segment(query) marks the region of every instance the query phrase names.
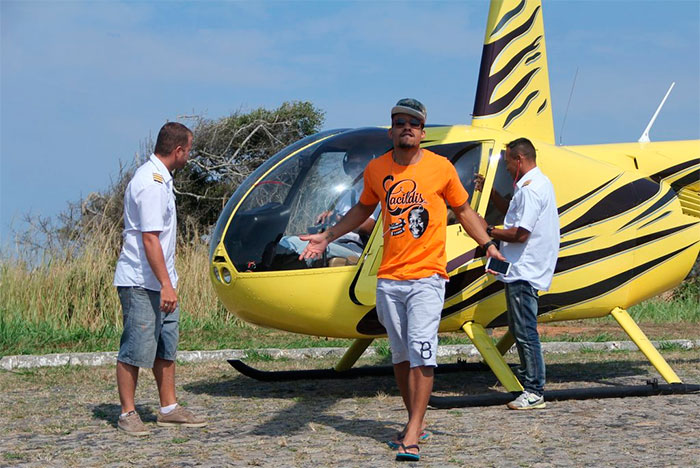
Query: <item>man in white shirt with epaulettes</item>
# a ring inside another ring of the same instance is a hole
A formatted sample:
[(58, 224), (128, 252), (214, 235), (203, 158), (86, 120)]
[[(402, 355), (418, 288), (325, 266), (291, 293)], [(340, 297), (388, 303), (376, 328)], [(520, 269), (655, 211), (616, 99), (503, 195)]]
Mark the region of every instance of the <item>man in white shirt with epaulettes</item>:
[(506, 168), (515, 181), (515, 192), (507, 210), (503, 229), (497, 229), (492, 226), (487, 226), (487, 233), (493, 238), (501, 241), (500, 251), (512, 265), (507, 275), (498, 275), (498, 279), (505, 283), (505, 289), (509, 330), (514, 336), (521, 363), (519, 377), (525, 391), (507, 406), (511, 409), (518, 410), (544, 408), (545, 366), (537, 329), (538, 291), (547, 291), (550, 287), (559, 252), (559, 220), (553, 185), (536, 165), (536, 151), (532, 143), (523, 137), (506, 144)]
[(114, 279), (122, 306), (124, 327), (117, 359), (117, 381), (121, 405), (121, 411), (117, 427), (128, 434), (138, 436), (149, 435), (150, 431), (136, 412), (134, 398), (140, 368), (152, 368), (159, 392), (160, 406), (156, 421), (159, 426), (203, 427), (207, 424), (205, 420), (177, 404), (175, 392), (175, 363), (179, 332), (179, 307), (176, 289), (178, 277), (174, 266), (177, 222), (172, 171), (185, 167), (192, 147), (193, 133), (182, 124), (171, 122), (164, 125), (159, 132), (154, 153), (135, 173), (126, 189), (124, 197), (124, 240)]

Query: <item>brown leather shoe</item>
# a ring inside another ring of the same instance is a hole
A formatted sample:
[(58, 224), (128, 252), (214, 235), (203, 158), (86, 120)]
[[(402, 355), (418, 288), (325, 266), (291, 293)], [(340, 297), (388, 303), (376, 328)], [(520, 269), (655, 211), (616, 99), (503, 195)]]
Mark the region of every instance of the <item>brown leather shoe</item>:
[(158, 411), (157, 418), (157, 426), (177, 426), (198, 428), (206, 426), (208, 424), (204, 418), (195, 415), (190, 411), (179, 405), (177, 405), (174, 410), (167, 414), (164, 414)]
[(147, 426), (141, 421), (140, 417), (136, 411), (130, 411), (124, 417), (120, 416), (118, 420), (118, 428), (123, 431), (130, 435), (137, 436), (146, 436), (151, 434)]

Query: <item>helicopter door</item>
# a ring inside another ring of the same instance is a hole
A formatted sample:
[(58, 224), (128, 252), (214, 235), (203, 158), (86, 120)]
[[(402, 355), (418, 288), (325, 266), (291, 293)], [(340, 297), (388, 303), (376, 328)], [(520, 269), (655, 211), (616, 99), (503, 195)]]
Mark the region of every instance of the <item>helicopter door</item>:
[[(497, 226), (502, 225), (511, 199), (513, 195), (513, 180), (506, 168), (504, 150), (497, 150), (493, 148), (505, 146), (497, 142), (490, 141), (481, 146), (482, 152), (481, 156), (479, 174), (484, 175), (482, 191), (474, 190), (471, 207), (486, 220), (487, 224)], [(455, 274), (466, 270), (483, 266), (486, 260), (484, 251), (478, 248), (477, 243), (467, 235), (460, 224), (455, 221), (453, 225), (448, 225), (448, 273)], [(458, 167), (459, 161), (454, 165)]]
[[(489, 159), (493, 152), (494, 141), (484, 141), (482, 142), (472, 142), (470, 146), (466, 146), (451, 159), (457, 171), (463, 185), (469, 194), (470, 205), (477, 213), (482, 204), (482, 200), (486, 201), (481, 191), (476, 190), (476, 177), (478, 173), (486, 176), (485, 184), (488, 184), (490, 175), (488, 171)], [(448, 222), (446, 236), (446, 249), (448, 264), (448, 272), (457, 265), (470, 261), (474, 258), (473, 254), (478, 245), (466, 232), (456, 218), (452, 210), (448, 208)]]
[(382, 234), (384, 231), (382, 217), (380, 216), (376, 223), (374, 230), (368, 242), (363, 257), (359, 260), (358, 270), (354, 279), (350, 287), (350, 297), (353, 302), (359, 305), (373, 306), (376, 302), (376, 288), (377, 280), (376, 275), (381, 262), (383, 251), (383, 238)]
[[(474, 193), (475, 185), (475, 175), (479, 173), (484, 174), (488, 166), (489, 156), (493, 153), (494, 141), (471, 141), (432, 146), (427, 149), (447, 158), (454, 164), (463, 185), (469, 194), (471, 207), (475, 208), (479, 202), (480, 194)], [(383, 224), (380, 216), (370, 238), (363, 256), (360, 260), (357, 273), (350, 287), (350, 297), (356, 304), (368, 306), (376, 305), (376, 275), (381, 262), (383, 251)], [(477, 247), (476, 242), (470, 238), (456, 220), (452, 210), (448, 209), (447, 232), (447, 240), (446, 247), (448, 262), (462, 253), (473, 250)]]
[(501, 150), (492, 154), (489, 159), (489, 168), (484, 182), (483, 193), (477, 211), (486, 220), (487, 224), (495, 226), (502, 226), (509, 205), (514, 193), (513, 178), (507, 171), (505, 157), (505, 150)]

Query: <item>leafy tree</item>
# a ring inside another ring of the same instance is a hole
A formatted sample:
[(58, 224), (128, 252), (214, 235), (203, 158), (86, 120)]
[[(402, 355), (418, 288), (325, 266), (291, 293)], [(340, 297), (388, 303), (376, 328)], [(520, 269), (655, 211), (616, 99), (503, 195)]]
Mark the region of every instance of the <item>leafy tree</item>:
[[(241, 182), (261, 164), (283, 148), (305, 137), (318, 132), (323, 124), (325, 113), (308, 102), (286, 102), (274, 110), (259, 108), (249, 112), (237, 111), (229, 116), (213, 120), (197, 116), (187, 118), (195, 122), (190, 126), (194, 134), (192, 153), (189, 164), (174, 175), (174, 185), (176, 194), (180, 240), (192, 240), (207, 232), (215, 223), (224, 205)], [(123, 198), (126, 187), (135, 170), (152, 153), (155, 143), (150, 139), (142, 143), (139, 153), (129, 164), (121, 166), (117, 177), (105, 191), (92, 193), (78, 202), (69, 202), (67, 208), (55, 218), (25, 216), (26, 230), (15, 234), (16, 244), (39, 259), (56, 254), (76, 255), (96, 231), (108, 234), (109, 244), (115, 246), (115, 259), (121, 244), (121, 232), (123, 228)]]
[(286, 102), (276, 109), (272, 110), (261, 108), (245, 113), (238, 111), (227, 117), (216, 120), (196, 118), (191, 162), (175, 176), (175, 188), (178, 195), (178, 216), (186, 231), (207, 229), (215, 223), (224, 205), (241, 182), (261, 164), (271, 156), (292, 143), (319, 131), (324, 119), (324, 112), (316, 108), (309, 102)]

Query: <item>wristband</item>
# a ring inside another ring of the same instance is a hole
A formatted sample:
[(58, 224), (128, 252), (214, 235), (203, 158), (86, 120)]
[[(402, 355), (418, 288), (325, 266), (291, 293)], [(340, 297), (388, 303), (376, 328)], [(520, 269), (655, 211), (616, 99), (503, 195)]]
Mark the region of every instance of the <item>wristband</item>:
[(487, 251), (489, 247), (490, 246), (492, 245), (497, 248), (498, 247), (496, 242), (494, 240), (490, 240), (490, 241), (486, 243), (481, 247), (486, 251)]
[(486, 231), (487, 235), (491, 236), (492, 234), (493, 229), (494, 231), (494, 226), (492, 225), (488, 225), (486, 229)]

